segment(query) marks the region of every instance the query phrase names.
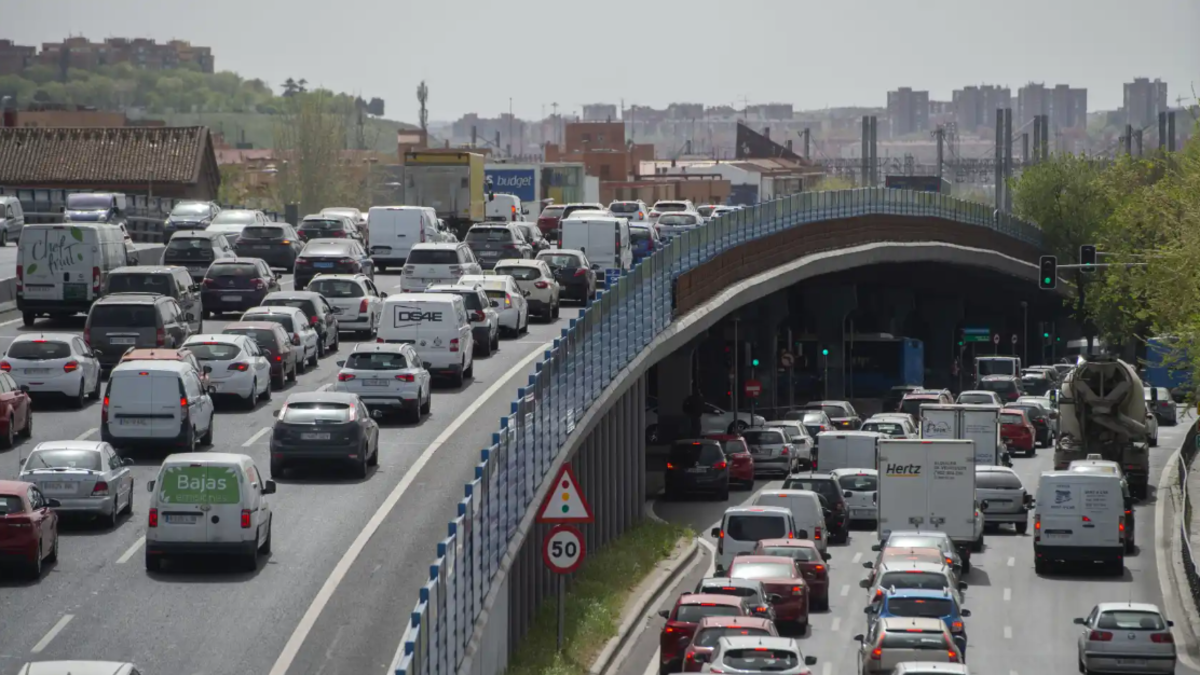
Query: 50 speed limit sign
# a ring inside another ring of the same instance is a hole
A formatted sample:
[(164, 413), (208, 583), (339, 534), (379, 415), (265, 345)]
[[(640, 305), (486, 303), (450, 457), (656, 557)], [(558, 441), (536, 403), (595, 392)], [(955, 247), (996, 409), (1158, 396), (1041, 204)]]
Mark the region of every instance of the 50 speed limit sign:
[(547, 533), (544, 540), (542, 553), (544, 562), (548, 568), (559, 574), (569, 574), (573, 572), (580, 566), (584, 559), (586, 551), (582, 534), (575, 528), (569, 525), (558, 525)]

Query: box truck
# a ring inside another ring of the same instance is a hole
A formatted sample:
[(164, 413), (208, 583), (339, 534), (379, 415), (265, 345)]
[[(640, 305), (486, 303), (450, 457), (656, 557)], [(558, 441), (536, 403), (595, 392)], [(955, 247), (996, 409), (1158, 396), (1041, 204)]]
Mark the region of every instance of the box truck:
[(1012, 465), (1007, 460), (1007, 452), (1000, 434), (999, 416), (1001, 407), (992, 405), (950, 404), (925, 404), (920, 407), (921, 417), (921, 434), (923, 439), (967, 439), (975, 441), (976, 465)]
[(954, 543), (963, 561), (963, 570), (969, 570), (971, 553), (982, 550), (984, 538), (984, 522), (975, 494), (975, 444), (973, 440), (958, 439), (918, 440), (914, 439), (881, 439), (879, 444), (878, 531), (881, 539), (886, 539), (892, 532), (909, 531), (940, 531), (946, 533)]
[(882, 435), (874, 432), (856, 431), (836, 431), (819, 433), (817, 467), (824, 472), (847, 468), (862, 469), (875, 469), (877, 465), (877, 457), (878, 443)]

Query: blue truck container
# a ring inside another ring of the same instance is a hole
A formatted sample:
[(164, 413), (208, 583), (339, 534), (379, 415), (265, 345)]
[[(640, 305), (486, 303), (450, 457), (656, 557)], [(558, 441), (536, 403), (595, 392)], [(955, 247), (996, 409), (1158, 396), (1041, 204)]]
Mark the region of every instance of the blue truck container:
[[(847, 380), (851, 387), (847, 394), (857, 398), (883, 397), (893, 386), (924, 386), (924, 342), (915, 338), (897, 337), (861, 336), (851, 341), (847, 340), (844, 346), (846, 358), (845, 366)], [(810, 372), (817, 378), (821, 377), (821, 346), (815, 340), (801, 339), (801, 353), (796, 364), (796, 370)]]
[(1172, 353), (1176, 340), (1169, 337), (1155, 337), (1147, 340), (1146, 359), (1143, 374), (1144, 381), (1154, 387), (1164, 387), (1171, 391), (1172, 397), (1178, 401), (1189, 388), (1192, 376), (1190, 370), (1176, 367), (1186, 364), (1186, 360)]

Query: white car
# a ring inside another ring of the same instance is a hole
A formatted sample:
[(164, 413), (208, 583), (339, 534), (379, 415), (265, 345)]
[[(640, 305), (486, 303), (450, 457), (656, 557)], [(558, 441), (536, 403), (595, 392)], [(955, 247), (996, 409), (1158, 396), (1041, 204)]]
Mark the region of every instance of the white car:
[[(704, 403), (705, 412), (701, 415), (701, 435), (730, 434), (738, 434), (749, 426), (766, 426), (766, 419), (759, 415), (751, 415), (745, 412), (738, 412), (735, 419), (734, 413), (726, 411), (714, 405)], [(646, 434), (647, 442), (653, 444), (658, 443), (657, 424), (657, 415), (658, 405), (656, 399), (648, 397), (646, 415)]]
[(515, 280), (509, 275), (479, 275), (464, 275), (459, 279), (458, 284), (468, 286), (481, 286), (489, 298), (498, 302), (497, 311), (501, 329), (513, 338), (528, 330), (529, 314), (529, 305), (525, 294), (516, 284)]
[(662, 240), (669, 240), (701, 226), (704, 222), (702, 217), (695, 213), (667, 213), (662, 215), (655, 220), (655, 228)]
[(1086, 618), (1075, 618), (1074, 623), (1082, 626), (1077, 643), (1077, 658), (1080, 672), (1159, 673), (1174, 673), (1176, 664), (1176, 646), (1171, 630), (1175, 623), (1166, 619), (1156, 605), (1146, 603), (1110, 602), (1096, 605)]
[(24, 461), (18, 479), (36, 485), (47, 498), (59, 500), (57, 512), (101, 517), (106, 526), (115, 528), (120, 513), (131, 513), (134, 478), (128, 465), (134, 464), (132, 459), (120, 457), (108, 442), (69, 440), (39, 443)]
[(195, 356), (202, 366), (209, 366), (208, 382), (215, 395), (234, 396), (240, 398), (246, 408), (253, 409), (259, 400), (271, 400), (270, 362), (253, 339), (243, 335), (225, 334), (202, 334), (189, 337), (180, 348)]
[(668, 213), (688, 213), (693, 214), (699, 217), (699, 213), (694, 204), (689, 200), (660, 200), (654, 204), (651, 210), (649, 218), (652, 222), (656, 222), (661, 215)]
[(482, 268), (471, 249), (466, 243), (418, 243), (413, 245), (405, 262), (401, 279), (401, 291), (406, 293), (421, 292), (430, 285), (441, 284), (454, 284), (461, 280), (464, 275), (482, 274)]
[(337, 318), (339, 331), (359, 333), (361, 337), (369, 338), (376, 332), (382, 310), (383, 298), (387, 297), (387, 293), (378, 290), (373, 281), (364, 274), (319, 274), (310, 283), (307, 288), (324, 296), (331, 306)]
[(333, 390), (357, 395), (374, 416), (382, 416), (385, 412), (402, 411), (413, 421), (418, 423), (431, 409), (431, 375), (423, 366), (421, 358), (411, 344), (363, 343), (356, 346), (345, 361), (338, 361), (339, 371)]
[(789, 637), (740, 635), (731, 634), (720, 637), (708, 661), (703, 663), (700, 670), (705, 673), (726, 673), (730, 674), (769, 673), (780, 675), (811, 675), (810, 666), (816, 665), (818, 658), (804, 655), (797, 640)]
[(489, 356), (499, 348), (500, 323), (497, 309), (499, 301), (490, 299), (481, 285), (459, 285), (434, 285), (425, 290), (430, 293), (452, 293), (461, 296), (470, 319), (475, 348), (484, 356)]
[(8, 373), (18, 385), (28, 387), (30, 393), (51, 393), (64, 395), (72, 399), (77, 407), (82, 408), (86, 398), (98, 399), (101, 391), (101, 367), (93, 352), (79, 335), (63, 333), (30, 333), (19, 335), (14, 339), (0, 363), (0, 370)]
[(856, 468), (835, 469), (829, 473), (837, 480), (842, 490), (851, 521), (877, 521), (878, 471), (874, 469)]
[(229, 244), (232, 246), (240, 236), (247, 225), (246, 223), (212, 223), (205, 230), (212, 232), (217, 232), (224, 235)]
[(302, 346), (304, 355), (302, 359), (298, 359), (297, 372), (302, 374), (309, 367), (314, 367), (318, 365), (320, 337), (309, 322), (304, 311), (296, 307), (274, 305), (256, 307), (246, 311), (238, 321), (266, 321), (280, 324), (289, 335), (294, 346)]
[(645, 222), (648, 218), (650, 210), (648, 206), (641, 200), (635, 200), (633, 201), (614, 201), (609, 204), (608, 210), (618, 217), (627, 218), (631, 223), (638, 222)]
[(495, 264), (494, 273), (501, 276), (506, 275), (510, 276), (516, 281), (517, 287), (526, 293), (531, 312), (535, 312), (548, 323), (559, 318), (560, 302), (560, 286), (546, 261), (534, 259), (502, 259)]
[(176, 447), (185, 452), (193, 452), (197, 445), (212, 445), (215, 415), (212, 402), (192, 364), (185, 361), (130, 361), (118, 365), (110, 372), (101, 413), (101, 440), (118, 447), (139, 445), (157, 448)]
[[(863, 424), (861, 430), (878, 432), (896, 438), (916, 439), (920, 437), (920, 433), (910, 415), (903, 413), (882, 413), (871, 416)], [(891, 425), (899, 425), (903, 430), (903, 434), (897, 434)]]
[(968, 390), (960, 393), (955, 404), (986, 405), (990, 405), (1003, 406), (1004, 404), (997, 393), (993, 391), (981, 390)]

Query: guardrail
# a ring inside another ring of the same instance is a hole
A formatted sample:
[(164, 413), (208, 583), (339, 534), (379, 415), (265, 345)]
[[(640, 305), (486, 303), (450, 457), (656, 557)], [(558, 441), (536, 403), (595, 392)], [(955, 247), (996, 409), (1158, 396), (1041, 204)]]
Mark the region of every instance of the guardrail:
[[(983, 205), (961, 201), (938, 194), (875, 188), (821, 193), (803, 193), (730, 213), (676, 238), (620, 277), (616, 284), (600, 294), (547, 350), (494, 435), (492, 445), (482, 450), (473, 480), (467, 483), (446, 537), (436, 543), (436, 557), (401, 637), (401, 647), (391, 669), (398, 675), (445, 675), (471, 667), (463, 661), (468, 655), (489, 672), (501, 672), (506, 664), (507, 642), (482, 638), (495, 594), (504, 590), (507, 571), (525, 541), (521, 525), (540, 494), (549, 488), (542, 483), (555, 462), (577, 448), (584, 431), (575, 427), (629, 363), (674, 321), (674, 280), (726, 250), (807, 223), (873, 215), (915, 216), (953, 220), (968, 226), (983, 227), (1034, 246), (1042, 246), (1040, 228)], [(510, 614), (490, 617), (494, 621), (509, 621), (507, 629), (523, 637), (534, 612), (520, 612), (518, 621)], [(495, 653), (477, 654), (487, 644)], [(495, 609), (503, 609), (508, 603), (496, 602)]]
[(1183, 566), (1194, 609), (1200, 607), (1200, 573), (1197, 569), (1197, 559), (1190, 540), (1189, 526), (1193, 513), (1193, 506), (1187, 484), (1191, 465), (1200, 448), (1197, 444), (1197, 426), (1193, 425), (1185, 439), (1178, 455), (1179, 461), (1177, 476), (1183, 507), (1182, 512), (1176, 514), (1179, 525)]

